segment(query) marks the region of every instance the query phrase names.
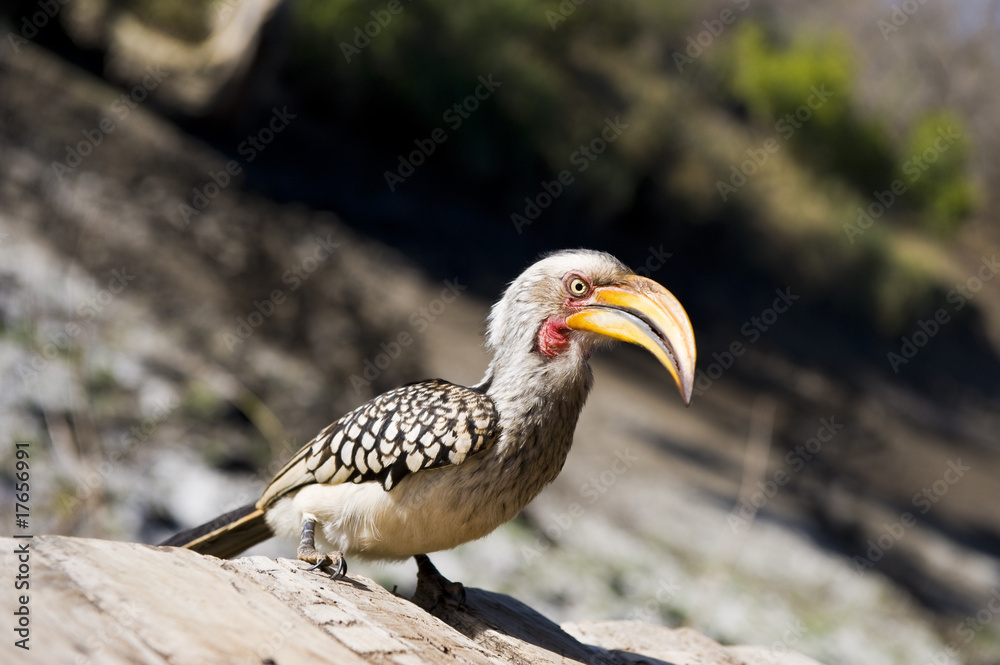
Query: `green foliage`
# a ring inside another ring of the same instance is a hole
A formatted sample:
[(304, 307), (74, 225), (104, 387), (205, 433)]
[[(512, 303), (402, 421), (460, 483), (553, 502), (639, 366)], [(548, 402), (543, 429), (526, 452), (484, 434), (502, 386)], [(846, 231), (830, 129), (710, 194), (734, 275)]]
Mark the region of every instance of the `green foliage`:
[(853, 62), (842, 40), (835, 38), (817, 40), (801, 38), (784, 48), (772, 44), (761, 24), (753, 21), (746, 21), (737, 26), (726, 64), (730, 74), (728, 85), (733, 95), (744, 102), (757, 119), (777, 118), (805, 103), (813, 86), (826, 85), (835, 93), (831, 100), (815, 111), (814, 119), (816, 123), (828, 125), (838, 122), (848, 109), (848, 99), (845, 94), (853, 79)]
[(774, 44), (759, 23), (748, 21), (738, 27), (731, 46), (721, 57), (725, 89), (734, 101), (745, 106), (754, 122), (773, 123), (777, 135), (790, 141), (806, 164), (820, 172), (832, 173), (865, 192), (884, 186), (895, 162), (890, 138), (882, 125), (859, 113), (853, 91), (855, 65), (846, 38), (838, 35), (799, 35), (789, 45)]
[[(775, 135), (791, 143), (802, 163), (819, 174), (831, 176), (851, 184), (862, 198), (887, 189), (895, 178), (902, 180), (908, 189), (900, 205), (892, 212), (894, 217), (922, 227), (938, 235), (952, 235), (978, 204), (978, 192), (968, 173), (969, 142), (963, 124), (955, 114), (945, 111), (931, 112), (918, 117), (904, 142), (894, 141), (885, 127), (889, 124), (862, 111), (853, 91), (855, 68), (847, 39), (836, 35), (818, 36), (801, 34), (785, 45), (769, 37), (762, 25), (750, 20), (740, 25), (729, 48), (719, 57), (719, 69), (729, 101), (745, 108), (753, 123), (772, 124)], [(949, 139), (943, 150), (940, 133), (947, 132)]]
[[(293, 7), (294, 63), (298, 72), (334, 108), (364, 125), (368, 121), (384, 123), (386, 116), (396, 115), (399, 124), (379, 127), (375, 137), (401, 146), (443, 124), (442, 115), (451, 105), (473, 92), (478, 76), (493, 73), (502, 84), (509, 81), (511, 66), (531, 58), (537, 62), (517, 87), (501, 88), (508, 104), (515, 104), (527, 127), (538, 128), (543, 122), (561, 88), (559, 77), (552, 76), (547, 58), (533, 46), (548, 28), (543, 13), (522, 2), (486, 2), (474, 4), (398, 3), (396, 13), (389, 13), (387, 2), (346, 2), (339, 0), (304, 0)], [(497, 104), (484, 104), (473, 119), (472, 128), (496, 122)], [(477, 138), (465, 131), (465, 147), (471, 149)], [(386, 112), (393, 107), (399, 110), (394, 114)], [(457, 141), (446, 147), (454, 150)], [(539, 94), (526, 95), (529, 90)]]
[[(624, 105), (613, 85), (587, 63), (599, 53), (618, 53), (629, 48), (640, 32), (655, 24), (667, 32), (686, 7), (650, 5), (639, 0), (613, 7), (592, 3), (485, 0), (474, 3), (451, 3), (440, 0), (400, 3), (401, 10), (386, 21), (387, 2), (348, 2), (341, 0), (305, 0), (293, 6), (293, 59), (297, 75), (305, 78), (312, 90), (323, 90), (324, 101), (361, 124), (372, 123), (372, 137), (401, 148), (436, 127), (444, 126), (442, 113), (474, 91), (479, 76), (493, 74), (504, 86), (456, 131), (451, 131), (442, 151), (472, 176), (491, 176), (502, 170), (534, 178), (540, 165), (554, 172), (562, 170), (572, 150), (601, 130), (604, 117), (622, 112)], [(628, 168), (610, 170), (614, 157), (595, 167), (615, 173), (628, 172)], [(398, 109), (398, 122), (384, 123), (389, 108)], [(371, 24), (380, 15), (385, 25)]]
[[(703, 28), (703, 6), (690, 2), (665, 3), (631, 0), (614, 5), (528, 0), (485, 0), (475, 3), (401, 2), (389, 17), (389, 1), (303, 0), (292, 5), (292, 72), (320, 104), (389, 151), (405, 152), (436, 128), (446, 126), (441, 113), (474, 91), (478, 77), (491, 74), (504, 85), (449, 137), (432, 159), (479, 183), (500, 176), (505, 208), (519, 210), (526, 196), (569, 165), (570, 154), (597, 136), (605, 118), (620, 116), (630, 128), (581, 174), (567, 196), (598, 223), (607, 223), (628, 211), (646, 234), (663, 233), (662, 225), (716, 223), (741, 241), (745, 260), (784, 282), (795, 283), (870, 319), (887, 334), (902, 330), (936, 298), (945, 273), (935, 244), (898, 228), (901, 221), (947, 233), (972, 209), (977, 199), (965, 173), (969, 141), (958, 141), (935, 162), (870, 230), (856, 236), (844, 232), (877, 192), (888, 189), (915, 152), (926, 150), (942, 122), (960, 128), (959, 120), (938, 114), (920, 118), (904, 143), (890, 131), (890, 124), (863, 108), (854, 90), (856, 67), (847, 38), (809, 33), (783, 42), (748, 15), (731, 24), (700, 56), (704, 77), (677, 70), (671, 52)], [(773, 137), (781, 147), (729, 200), (720, 200), (716, 185), (766, 137)], [(706, 95), (705, 84), (713, 79), (717, 87)], [(720, 114), (720, 99), (730, 112)]]
[(979, 201), (979, 191), (967, 171), (970, 148), (969, 134), (960, 118), (948, 111), (936, 111), (922, 116), (911, 129), (902, 154), (906, 160), (900, 164), (900, 177), (909, 184), (909, 194), (919, 206), (923, 223), (928, 230), (940, 235), (952, 235), (963, 221), (974, 211)]

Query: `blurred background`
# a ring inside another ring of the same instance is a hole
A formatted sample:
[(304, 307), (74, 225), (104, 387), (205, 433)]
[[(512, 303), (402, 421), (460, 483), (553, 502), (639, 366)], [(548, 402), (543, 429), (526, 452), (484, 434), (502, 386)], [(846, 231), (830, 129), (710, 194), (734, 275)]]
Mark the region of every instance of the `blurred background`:
[[(543, 251), (580, 246), (604, 249), (671, 289), (688, 309), (698, 337), (700, 367), (693, 406), (684, 410), (665, 371), (639, 349), (617, 348), (594, 359), (596, 383), (564, 473), (516, 520), (488, 538), (434, 558), (448, 577), (517, 596), (557, 621), (624, 618), (692, 627), (723, 641), (796, 649), (826, 663), (1000, 663), (1000, 230), (996, 223), (1000, 186), (1000, 3), (991, 1), (801, 2), (770, 0), (485, 1), (474, 3), (314, 0), (17, 0), (0, 10), (0, 431), (4, 512), (13, 513), (13, 442), (30, 442), (32, 531), (150, 542), (256, 499), (272, 473), (326, 423), (387, 388), (436, 375), (467, 384), (478, 381), (488, 361), (481, 345), (485, 314), (504, 286)], [(408, 592), (416, 567), (408, 564), (351, 568)], [(272, 542), (255, 552), (291, 557), (292, 544)]]

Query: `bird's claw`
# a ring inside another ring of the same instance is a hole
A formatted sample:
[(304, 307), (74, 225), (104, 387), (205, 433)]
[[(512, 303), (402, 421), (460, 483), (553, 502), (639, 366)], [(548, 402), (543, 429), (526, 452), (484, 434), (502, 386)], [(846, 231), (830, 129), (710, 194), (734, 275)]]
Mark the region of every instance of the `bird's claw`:
[(344, 578), (347, 572), (347, 564), (346, 559), (341, 553), (337, 552), (333, 553), (334, 556), (314, 550), (306, 551), (300, 548), (298, 553), (298, 557), (301, 561), (314, 564), (304, 570), (308, 571), (321, 570), (326, 572), (328, 567), (336, 561), (336, 567), (334, 571), (330, 573), (331, 579), (338, 580)]
[(298, 559), (313, 565), (305, 570), (309, 571), (324, 569), (336, 560), (337, 564), (336, 570), (329, 575), (335, 580), (342, 579), (347, 574), (347, 564), (344, 555), (340, 552), (334, 552), (330, 554), (318, 551), (315, 546), (315, 535), (316, 519), (306, 514), (303, 518), (301, 540), (297, 552)]
[(337, 567), (335, 571), (331, 574), (331, 578), (335, 580), (341, 579), (345, 577), (347, 573), (347, 566), (346, 559), (342, 554), (339, 558)]

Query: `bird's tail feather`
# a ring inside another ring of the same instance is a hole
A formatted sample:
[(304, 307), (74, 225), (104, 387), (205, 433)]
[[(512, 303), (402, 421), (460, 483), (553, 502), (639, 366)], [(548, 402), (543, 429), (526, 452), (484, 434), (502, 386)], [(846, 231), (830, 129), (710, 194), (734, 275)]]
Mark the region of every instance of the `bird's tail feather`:
[(177, 534), (160, 544), (164, 546), (175, 546), (193, 550), (197, 552), (222, 558), (232, 558), (254, 545), (272, 537), (274, 533), (264, 519), (264, 513), (253, 504), (248, 504), (220, 516), (204, 524)]

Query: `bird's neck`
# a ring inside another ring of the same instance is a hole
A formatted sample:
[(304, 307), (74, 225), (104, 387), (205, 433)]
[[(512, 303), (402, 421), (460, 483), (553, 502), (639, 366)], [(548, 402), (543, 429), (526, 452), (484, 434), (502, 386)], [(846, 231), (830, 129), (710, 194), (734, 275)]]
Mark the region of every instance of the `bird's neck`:
[(592, 384), (592, 375), (587, 356), (582, 350), (573, 348), (555, 358), (549, 358), (534, 350), (519, 357), (499, 356), (492, 362), (483, 381), (480, 385), (496, 404), (503, 430), (495, 452), (512, 471), (511, 478), (531, 479), (521, 487), (528, 501), (559, 474), (571, 446), (576, 423)]

